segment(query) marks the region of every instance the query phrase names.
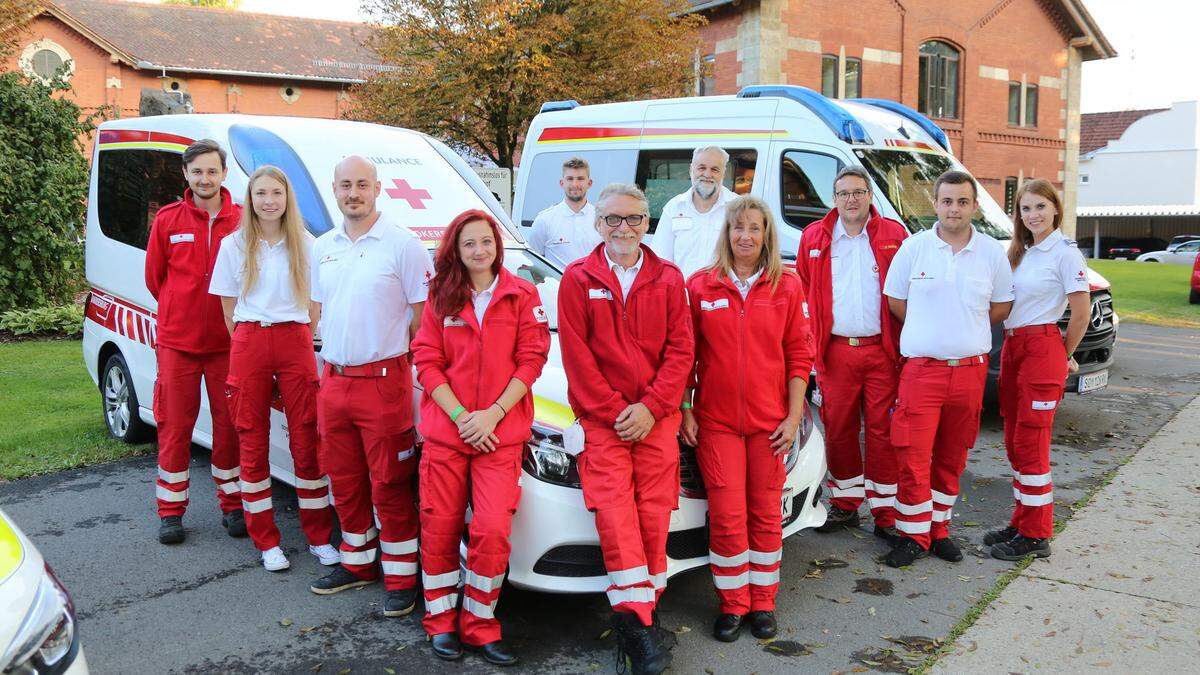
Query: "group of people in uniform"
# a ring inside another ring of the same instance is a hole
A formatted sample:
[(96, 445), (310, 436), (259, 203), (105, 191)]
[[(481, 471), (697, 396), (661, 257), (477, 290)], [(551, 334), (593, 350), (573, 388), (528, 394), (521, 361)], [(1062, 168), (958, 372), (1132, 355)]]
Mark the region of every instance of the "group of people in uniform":
[[(1022, 185), (1010, 250), (972, 226), (977, 186), (965, 172), (947, 171), (933, 186), (938, 223), (914, 236), (873, 207), (871, 181), (863, 168), (846, 167), (834, 179), (835, 208), (804, 230), (794, 269), (784, 264), (777, 221), (766, 202), (724, 188), (728, 153), (713, 145), (694, 150), (689, 189), (664, 206), (651, 246), (643, 242), (652, 224), (647, 197), (635, 184), (610, 183), (591, 203), (587, 161), (575, 157), (562, 164), (563, 201), (538, 214), (528, 238), (531, 249), (565, 270), (558, 291), (558, 334), (575, 423), (564, 431), (565, 452), (575, 456), (585, 504), (594, 514), (607, 575), (618, 654), (637, 673), (659, 673), (671, 663), (670, 641), (658, 624), (656, 606), (667, 582), (666, 540), (679, 492), (679, 442), (694, 447), (709, 500), (709, 562), (718, 602), (713, 636), (736, 641), (745, 623), (760, 640), (776, 635), (775, 606), (782, 556), (780, 507), (787, 455), (794, 450), (810, 396), (825, 427), (830, 509), (823, 533), (859, 526), (858, 509), (865, 498), (890, 566), (905, 567), (929, 552), (952, 563), (963, 558), (948, 529), (968, 449), (976, 442), (993, 323), (1005, 321), (1000, 394), (1015, 500), (1012, 522), (984, 537), (998, 559), (1049, 555), (1053, 503), (1049, 453), (1051, 424), (1087, 320), (1088, 282), (1082, 256), (1059, 230), (1063, 209), (1052, 184), (1036, 179)], [(384, 615), (406, 616), (423, 593), (425, 628), (436, 656), (455, 661), (469, 648), (495, 666), (518, 663), (494, 616), (510, 552), (511, 519), (518, 504), (522, 453), (533, 418), (532, 388), (549, 356), (549, 319), (535, 286), (504, 269), (503, 228), (490, 213), (469, 209), (450, 221), (433, 257), (410, 231), (375, 208), (381, 185), (370, 161), (351, 155), (336, 165), (332, 189), (344, 221), (315, 240), (305, 229), (288, 176), (270, 165), (253, 172), (241, 208), (224, 187), (226, 154), (216, 142), (202, 139), (184, 152), (185, 198), (157, 212), (148, 244), (145, 282), (159, 304), (154, 414), (159, 430), (157, 498), (162, 544), (181, 543), (189, 489), (190, 442), (204, 380), (212, 413), (212, 471), (227, 532), (251, 538), (267, 571), (289, 567), (274, 520), (268, 454), (271, 407), (283, 405), (302, 527), (311, 553), (332, 571), (311, 583), (312, 593), (331, 594), (384, 579)], [(458, 558), (467, 504), (472, 510), (464, 575)], [(414, 429), (412, 369), (424, 391)], [(1056, 324), (1068, 304), (1073, 312), (1064, 337)], [(319, 335), (321, 372), (312, 351), (314, 332)], [(336, 549), (331, 538), (335, 511), (341, 533)]]

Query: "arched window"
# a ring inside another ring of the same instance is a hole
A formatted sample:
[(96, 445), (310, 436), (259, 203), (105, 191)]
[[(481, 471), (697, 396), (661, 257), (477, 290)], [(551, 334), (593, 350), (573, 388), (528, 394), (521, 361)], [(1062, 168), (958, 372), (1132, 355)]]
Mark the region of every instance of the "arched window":
[(66, 65), (61, 74), (68, 81), (73, 74), (74, 66), (69, 53), (60, 45), (48, 39), (42, 39), (27, 45), (22, 52), (19, 59), (19, 65), (26, 75), (48, 83)]
[(921, 44), (919, 51), (919, 81), (918, 104), (920, 111), (925, 114), (937, 118), (958, 118), (958, 98), (960, 51), (944, 41), (932, 40)]

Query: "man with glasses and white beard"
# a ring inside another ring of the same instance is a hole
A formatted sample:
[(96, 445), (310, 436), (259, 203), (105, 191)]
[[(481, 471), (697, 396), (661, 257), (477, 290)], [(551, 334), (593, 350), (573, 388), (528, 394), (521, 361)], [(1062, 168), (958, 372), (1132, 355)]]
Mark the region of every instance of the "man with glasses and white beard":
[(726, 203), (739, 196), (722, 185), (729, 157), (728, 153), (718, 146), (706, 146), (694, 150), (690, 168), (691, 188), (667, 202), (662, 211), (650, 248), (661, 258), (674, 262), (681, 270), (685, 279), (698, 270), (713, 263), (715, 249), (724, 221)]

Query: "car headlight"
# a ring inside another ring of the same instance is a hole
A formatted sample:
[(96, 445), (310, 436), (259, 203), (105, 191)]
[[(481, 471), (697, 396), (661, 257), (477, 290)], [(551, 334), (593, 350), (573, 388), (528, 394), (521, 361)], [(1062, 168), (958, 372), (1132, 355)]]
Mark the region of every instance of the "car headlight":
[(532, 429), (532, 437), (526, 444), (522, 465), (524, 470), (537, 479), (553, 484), (580, 489), (581, 485), (575, 459), (564, 451), (562, 432), (535, 425)]
[(805, 406), (803, 417), (793, 444), (786, 453), (785, 458), (785, 471), (790, 473), (798, 461), (800, 453), (810, 438), (812, 434), (814, 423), (811, 411), (811, 406)]
[(4, 665), (2, 673), (22, 675), (54, 675), (65, 671), (73, 661), (77, 652), (75, 613), (73, 603), (68, 593), (47, 565), (32, 605), (0, 661)]

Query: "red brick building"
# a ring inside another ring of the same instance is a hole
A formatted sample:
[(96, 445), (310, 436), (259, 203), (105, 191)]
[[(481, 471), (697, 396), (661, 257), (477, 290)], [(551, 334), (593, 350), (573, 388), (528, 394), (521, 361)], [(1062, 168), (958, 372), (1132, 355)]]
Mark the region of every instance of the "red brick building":
[(349, 88), (381, 68), (378, 59), (363, 44), (371, 28), (363, 24), (108, 0), (42, 0), (43, 10), (33, 18), (4, 70), (19, 68), (33, 76), (46, 77), (66, 62), (75, 100), (88, 112), (109, 105), (111, 116), (138, 116), (143, 89), (190, 94), (195, 113), (234, 112), (333, 118), (340, 117), (349, 102)]
[(710, 22), (703, 30), (702, 62), (710, 63), (712, 76), (697, 83), (698, 93), (729, 94), (751, 84), (799, 84), (839, 98), (870, 97), (900, 101), (927, 114), (949, 134), (955, 153), (1003, 206), (1022, 180), (1031, 177), (1048, 178), (1065, 191), (1067, 213), (1073, 222), (1080, 129), (1080, 66), (1083, 61), (1113, 57), (1115, 52), (1080, 0), (869, 0), (692, 0), (694, 11), (703, 12)]

